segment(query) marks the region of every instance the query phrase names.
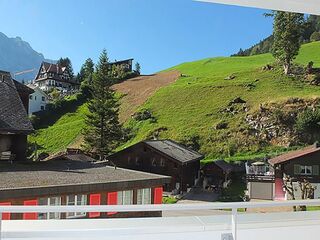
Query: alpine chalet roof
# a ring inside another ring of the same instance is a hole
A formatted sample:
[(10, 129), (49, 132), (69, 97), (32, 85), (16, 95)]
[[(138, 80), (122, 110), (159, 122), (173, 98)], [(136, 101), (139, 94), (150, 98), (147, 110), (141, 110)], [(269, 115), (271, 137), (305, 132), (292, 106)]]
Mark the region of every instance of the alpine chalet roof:
[(320, 146), (319, 148), (318, 144), (314, 144), (305, 148), (293, 151), (280, 155), (269, 160), (269, 163), (272, 165), (278, 164), (292, 160), (307, 155), (320, 151)]
[(16, 85), (12, 79), (10, 73), (4, 71), (0, 71), (0, 132), (22, 133), (25, 134), (32, 132), (33, 130), (32, 124), (28, 118), (27, 113), (20, 98), (17, 90)]
[(144, 143), (156, 150), (161, 152), (166, 155), (182, 163), (185, 163), (202, 159), (203, 155), (180, 144), (171, 140), (146, 140), (148, 141), (144, 141)]

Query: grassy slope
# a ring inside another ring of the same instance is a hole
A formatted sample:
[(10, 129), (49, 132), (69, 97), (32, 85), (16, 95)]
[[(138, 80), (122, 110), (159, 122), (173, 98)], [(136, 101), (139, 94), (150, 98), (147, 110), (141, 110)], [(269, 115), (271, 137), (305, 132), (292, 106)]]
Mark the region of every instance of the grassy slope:
[(42, 152), (55, 153), (63, 150), (75, 141), (80, 134), (82, 130), (85, 125), (84, 120), (85, 114), (88, 110), (86, 104), (82, 104), (84, 105), (79, 106), (76, 111), (72, 113), (68, 113), (64, 115), (57, 121), (51, 126), (47, 128), (38, 130), (35, 135), (29, 136), (29, 142), (35, 142), (40, 145), (39, 150)]
[[(240, 122), (240, 116), (232, 117), (222, 115), (217, 111), (227, 105), (229, 101), (239, 95), (250, 103), (251, 108), (256, 108), (260, 102), (275, 100), (292, 96), (312, 96), (319, 95), (318, 87), (305, 86), (301, 83), (297, 83), (274, 72), (260, 72), (261, 67), (267, 63), (273, 62), (272, 56), (267, 54), (249, 57), (221, 58), (212, 58), (194, 62), (182, 64), (172, 68), (180, 71), (189, 77), (181, 77), (177, 82), (159, 90), (143, 107), (152, 109), (158, 120), (157, 123), (143, 122), (128, 122), (127, 124), (133, 126), (137, 133), (136, 138), (121, 147), (127, 146), (144, 139), (149, 136), (151, 132), (160, 127), (167, 127), (168, 131), (160, 136), (180, 140), (196, 134), (201, 136), (202, 152), (206, 153), (209, 157), (217, 154), (229, 144), (229, 139), (225, 136), (226, 132), (213, 130), (213, 126), (223, 118), (230, 123), (230, 130), (237, 129)], [(84, 118), (87, 108), (85, 104), (78, 108), (76, 112), (66, 114), (51, 126), (47, 128), (38, 130), (35, 136), (29, 136), (30, 142), (34, 142), (43, 147), (42, 151), (53, 153), (63, 150), (78, 139), (84, 126)], [(303, 46), (301, 53), (297, 58), (297, 62), (305, 64), (312, 59), (320, 67), (320, 43), (314, 43)], [(252, 82), (259, 78), (256, 88), (250, 92), (243, 85)], [(225, 80), (223, 79), (233, 73), (237, 76), (235, 80)]]
[[(261, 67), (268, 63), (275, 61), (269, 53), (250, 57), (216, 58), (206, 59), (194, 62), (185, 63), (172, 68), (180, 71), (186, 77), (181, 77), (177, 82), (159, 90), (156, 94), (147, 101), (143, 108), (151, 109), (157, 119), (157, 123), (152, 123), (148, 121), (140, 122), (131, 121), (127, 124), (132, 127), (138, 132), (134, 139), (122, 147), (127, 146), (146, 138), (156, 129), (160, 127), (165, 127), (169, 130), (161, 133), (160, 137), (181, 140), (189, 138), (195, 135), (200, 135), (201, 151), (209, 157), (227, 156), (231, 146), (235, 144), (241, 145), (241, 136), (237, 136), (237, 131), (241, 126), (244, 113), (231, 116), (218, 112), (227, 106), (230, 101), (236, 97), (240, 97), (246, 100), (251, 111), (258, 108), (259, 104), (268, 101), (276, 101), (291, 97), (310, 97), (319, 96), (320, 88), (283, 76), (281, 72), (269, 71), (262, 71)], [(316, 66), (320, 66), (320, 42), (308, 44), (303, 46), (296, 61), (305, 65), (312, 60)], [(239, 158), (243, 155), (253, 154), (259, 156), (261, 153), (278, 150), (277, 148), (265, 149), (252, 145), (253, 146), (242, 147), (234, 158)], [(223, 119), (229, 123), (229, 130), (215, 130), (214, 126)], [(255, 84), (255, 88), (249, 91), (245, 86), (251, 83)], [(232, 74), (237, 77), (233, 80), (224, 80), (224, 78)], [(260, 81), (255, 82), (256, 78)]]

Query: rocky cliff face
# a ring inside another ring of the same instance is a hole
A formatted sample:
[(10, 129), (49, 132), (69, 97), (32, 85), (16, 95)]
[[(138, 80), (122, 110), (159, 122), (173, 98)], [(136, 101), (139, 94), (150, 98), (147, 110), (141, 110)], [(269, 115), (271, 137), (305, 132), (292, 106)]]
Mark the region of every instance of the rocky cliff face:
[(251, 114), (246, 114), (245, 121), (249, 126), (248, 130), (248, 134), (256, 137), (272, 144), (281, 146), (288, 147), (301, 144), (312, 143), (315, 139), (307, 134), (302, 135), (297, 132), (295, 128), (295, 123), (296, 125), (298, 115), (308, 109), (311, 111), (316, 111), (320, 106), (320, 98), (308, 99), (295, 98), (291, 98), (286, 101), (275, 103), (269, 103), (260, 105), (259, 110)]
[[(0, 70), (8, 71), (12, 73), (12, 74), (16, 72), (23, 71), (31, 69), (38, 69), (43, 60), (55, 62), (51, 60), (46, 60), (42, 54), (37, 52), (32, 48), (28, 42), (23, 41), (20, 37), (10, 38), (4, 34), (0, 32)], [(28, 81), (34, 78), (37, 71), (32, 72), (28, 73), (22, 75), (16, 76), (16, 79), (21, 81), (23, 80)]]

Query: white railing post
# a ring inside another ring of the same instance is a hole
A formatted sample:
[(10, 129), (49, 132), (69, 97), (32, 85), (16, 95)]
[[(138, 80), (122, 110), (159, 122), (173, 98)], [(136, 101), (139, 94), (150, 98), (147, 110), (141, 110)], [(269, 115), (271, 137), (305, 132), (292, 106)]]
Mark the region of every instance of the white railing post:
[(232, 224), (231, 222), (232, 232), (233, 240), (237, 240), (237, 210), (239, 210), (235, 207), (233, 208), (232, 209)]
[(0, 240), (2, 239), (2, 235), (1, 237), (2, 233), (2, 212), (0, 212)]

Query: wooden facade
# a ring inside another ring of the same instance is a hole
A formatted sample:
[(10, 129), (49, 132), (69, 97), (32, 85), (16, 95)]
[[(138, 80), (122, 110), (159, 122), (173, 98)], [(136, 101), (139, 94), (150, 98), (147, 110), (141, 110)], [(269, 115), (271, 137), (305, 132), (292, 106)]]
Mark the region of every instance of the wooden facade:
[(117, 166), (129, 169), (158, 174), (169, 176), (171, 177), (171, 183), (164, 186), (165, 191), (171, 191), (175, 189), (179, 189), (185, 191), (190, 187), (194, 186), (196, 180), (199, 176), (200, 160), (202, 156), (195, 159), (191, 161), (183, 162), (180, 161), (171, 156), (169, 156), (160, 150), (153, 147), (149, 145), (145, 142), (141, 142), (110, 156), (107, 158), (110, 160)]

